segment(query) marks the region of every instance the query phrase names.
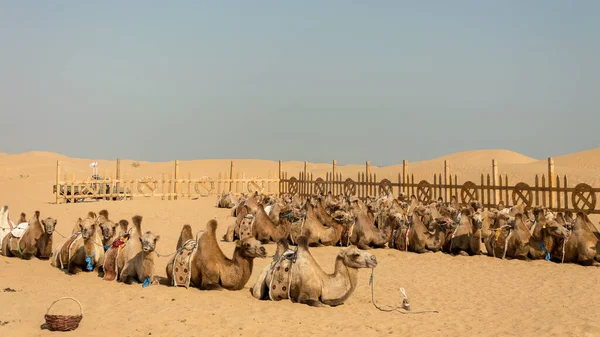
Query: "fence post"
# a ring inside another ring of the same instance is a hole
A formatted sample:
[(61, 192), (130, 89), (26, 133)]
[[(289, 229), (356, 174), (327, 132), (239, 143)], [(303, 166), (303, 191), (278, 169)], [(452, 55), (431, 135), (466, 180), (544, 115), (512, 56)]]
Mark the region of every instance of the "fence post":
[(337, 177), (336, 173), (337, 169), (337, 160), (334, 159), (332, 162), (332, 171), (331, 184), (330, 188), (331, 192), (335, 195), (337, 192), (337, 184), (336, 186)]
[(230, 169), (229, 176), (230, 180), (229, 185), (229, 191), (232, 191), (233, 182), (234, 170), (234, 162), (233, 159), (230, 163)]
[(553, 210), (554, 204), (554, 198), (555, 194), (553, 190), (555, 188), (556, 184), (556, 178), (554, 170), (554, 161), (552, 157), (548, 157), (548, 176), (549, 198), (549, 204), (548, 208)]
[(492, 161), (492, 183), (494, 190), (494, 195), (493, 204), (496, 205), (499, 203), (499, 199), (500, 199), (499, 195), (498, 184), (498, 167), (497, 162), (494, 158)]
[(408, 177), (408, 162), (407, 160), (403, 160), (403, 175), (402, 182), (404, 189), (404, 193), (405, 193), (407, 198), (410, 198), (409, 191), (408, 183), (407, 179), (408, 181), (407, 175)]
[(59, 199), (60, 192), (60, 188), (61, 186), (59, 185), (60, 177), (60, 168), (61, 164), (60, 161), (57, 161), (56, 172), (56, 194), (55, 203), (58, 204), (60, 203), (60, 197)]
[(282, 193), (282, 162), (283, 161), (279, 160), (278, 175), (278, 195), (281, 195)]
[(174, 183), (173, 188), (174, 195), (173, 199), (176, 200), (178, 199), (178, 192), (179, 190), (178, 185), (179, 185), (177, 180), (179, 177), (179, 161), (175, 159)]
[(307, 161), (304, 162), (303, 187), (303, 193), (306, 197), (308, 194), (308, 185), (307, 180), (308, 182), (307, 169)]
[(118, 195), (120, 189), (121, 169), (121, 162), (120, 158), (117, 158), (116, 176), (117, 183), (116, 184), (116, 189)]
[(444, 193), (444, 197), (445, 201), (449, 201), (450, 199), (450, 195), (451, 189), (447, 186), (449, 185), (449, 181), (450, 169), (449, 164), (447, 160), (444, 160), (444, 186), (445, 184)]

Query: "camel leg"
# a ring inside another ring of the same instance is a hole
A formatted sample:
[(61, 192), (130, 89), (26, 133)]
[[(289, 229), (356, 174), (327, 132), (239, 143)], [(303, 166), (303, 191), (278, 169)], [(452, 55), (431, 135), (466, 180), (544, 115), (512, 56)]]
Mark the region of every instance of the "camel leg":
[(469, 256), (469, 254), (463, 250), (459, 250), (456, 252), (451, 252), (455, 255), (465, 256)]
[(309, 293), (305, 292), (301, 292), (298, 297), (297, 302), (300, 303), (315, 307), (327, 307), (329, 306), (324, 304), (318, 300), (313, 299), (309, 298), (312, 296)]
[(362, 250), (369, 250), (372, 248), (361, 241), (359, 241), (357, 245), (358, 248)]
[(299, 302), (305, 304), (306, 304), (313, 307), (328, 307), (330, 306), (326, 305), (319, 301), (315, 300), (307, 300)]

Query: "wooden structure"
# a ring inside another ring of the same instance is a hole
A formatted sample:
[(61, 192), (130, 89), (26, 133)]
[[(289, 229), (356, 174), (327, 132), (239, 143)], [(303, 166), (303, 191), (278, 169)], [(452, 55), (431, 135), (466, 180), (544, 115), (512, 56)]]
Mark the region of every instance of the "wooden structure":
[(378, 196), (384, 193), (392, 193), (395, 197), (402, 193), (409, 197), (413, 195), (422, 203), (440, 199), (448, 201), (455, 196), (459, 202), (465, 204), (475, 200), (481, 202), (485, 208), (496, 207), (501, 200), (508, 205), (514, 205), (523, 202), (529, 206), (542, 206), (557, 211), (584, 211), (589, 214), (600, 214), (596, 196), (600, 190), (582, 182), (570, 188), (567, 176), (560, 177), (554, 173), (554, 160), (548, 157), (548, 173), (535, 176), (533, 186), (520, 181), (511, 186), (508, 175), (502, 176), (498, 174), (498, 163), (493, 159), (491, 174), (481, 174), (479, 181), (466, 181), (459, 184), (457, 175), (451, 175), (449, 161), (444, 161), (443, 174), (434, 174), (431, 181), (415, 179), (414, 175), (409, 173), (407, 160), (403, 161), (403, 169), (395, 181), (384, 179), (379, 180), (376, 174), (371, 172), (370, 162), (366, 163), (365, 172), (360, 172), (354, 177), (344, 176), (336, 171), (337, 163), (333, 162), (332, 171), (325, 174), (325, 177), (315, 177), (306, 170), (299, 172), (297, 177), (291, 176), (286, 172), (281, 173), (280, 189), (282, 193), (298, 194), (304, 197), (314, 194), (331, 192), (335, 195), (355, 196), (361, 199)]
[[(62, 202), (85, 201), (86, 199), (125, 200), (140, 197), (159, 197), (163, 200), (194, 199), (201, 197), (215, 196), (226, 192), (241, 193), (252, 193), (257, 192), (265, 194), (279, 194), (279, 178), (244, 177), (246, 173), (234, 172), (234, 162), (231, 161), (229, 173), (219, 173), (217, 178), (204, 177), (200, 178), (192, 178), (192, 174), (188, 173), (186, 177), (181, 176), (179, 170), (179, 161), (175, 161), (174, 171), (157, 177), (126, 178), (121, 176), (120, 160), (117, 160), (116, 179), (113, 174), (105, 174), (98, 180), (90, 178), (82, 180), (77, 180), (74, 174), (69, 177), (66, 173), (61, 181), (61, 166), (60, 161), (57, 162), (55, 192), (55, 202), (58, 204)], [(62, 192), (56, 194), (56, 189)]]
[[(366, 162), (364, 172), (359, 172), (355, 177), (345, 176), (338, 172), (337, 161), (333, 161), (331, 171), (326, 173), (324, 177), (316, 177), (308, 171), (308, 163), (304, 162), (304, 169), (295, 176), (291, 176), (284, 171), (280, 160), (277, 178), (245, 177), (245, 173), (235, 172), (235, 162), (231, 161), (228, 172), (219, 174), (217, 178), (193, 178), (190, 172), (184, 178), (179, 171), (179, 161), (175, 161), (174, 171), (160, 177), (122, 178), (119, 158), (114, 174), (105, 175), (99, 180), (76, 180), (74, 175), (61, 179), (61, 167), (58, 161), (56, 171), (56, 186), (62, 193), (56, 193), (56, 203), (89, 199), (123, 200), (138, 197), (159, 197), (163, 200), (189, 199), (219, 195), (224, 192), (277, 194), (290, 193), (305, 197), (313, 194), (330, 192), (336, 195), (356, 196), (362, 199), (388, 193), (398, 196), (400, 192), (408, 196), (414, 195), (423, 203), (441, 198), (446, 201), (455, 196), (460, 203), (467, 203), (474, 200), (480, 201), (486, 208), (495, 207), (501, 200), (509, 206), (522, 202), (530, 206), (541, 206), (558, 211), (584, 211), (591, 214), (600, 214), (600, 207), (597, 207), (597, 194), (600, 190), (584, 183), (571, 187), (566, 176), (555, 175), (553, 158), (548, 158), (548, 170), (546, 174), (536, 175), (532, 185), (522, 182), (511, 184), (507, 175), (502, 176), (498, 174), (498, 163), (493, 159), (490, 174), (481, 174), (479, 181), (466, 181), (459, 184), (457, 175), (452, 175), (449, 162), (444, 160), (443, 173), (433, 175), (432, 180), (415, 180), (414, 175), (409, 173), (409, 163), (403, 160), (402, 170), (394, 181), (387, 179), (378, 179), (376, 173), (372, 173), (370, 162)], [(71, 191), (83, 191), (79, 194), (67, 193)]]

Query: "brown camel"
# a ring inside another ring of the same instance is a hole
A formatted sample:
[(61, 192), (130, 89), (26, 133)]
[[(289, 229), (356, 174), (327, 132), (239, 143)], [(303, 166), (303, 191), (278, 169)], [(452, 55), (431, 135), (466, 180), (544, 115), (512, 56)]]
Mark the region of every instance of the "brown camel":
[(352, 211), (355, 216), (355, 222), (350, 239), (351, 243), (359, 248), (364, 250), (372, 248), (383, 248), (389, 241), (391, 237), (393, 229), (392, 226), (395, 222), (386, 222), (381, 229), (376, 227), (375, 218), (372, 210), (370, 209), (359, 200), (353, 200), (351, 207)]
[(29, 261), (33, 255), (39, 259), (49, 259), (52, 254), (53, 233), (57, 224), (57, 220), (49, 217), (40, 221), (40, 211), (35, 211), (34, 215), (28, 222), (29, 225), (20, 238), (14, 237), (12, 233), (7, 234), (2, 241), (2, 252), (6, 257), (18, 256)]
[(144, 233), (141, 228), (143, 217), (139, 215), (132, 217), (133, 226), (130, 230), (128, 239), (122, 252), (117, 256), (117, 269), (119, 272), (118, 280), (122, 282), (130, 284), (134, 281), (157, 284), (157, 280), (154, 276), (154, 251), (156, 244), (160, 237), (148, 231)]
[[(232, 259), (227, 258), (223, 253), (216, 240), (216, 229), (218, 225), (217, 221), (213, 219), (207, 223), (205, 232), (201, 235), (197, 241), (197, 247), (191, 262), (190, 275), (191, 283), (200, 289), (205, 290), (218, 290), (222, 289), (233, 290), (241, 290), (247, 282), (251, 275), (253, 266), (253, 260), (257, 257), (263, 258), (266, 257), (266, 250), (259, 241), (251, 237), (236, 241), (236, 245)], [(167, 265), (167, 276), (170, 278), (172, 274), (172, 263)], [(182, 230), (181, 241), (186, 239)]]
[[(587, 266), (592, 265), (599, 265), (600, 259), (600, 242), (594, 233), (592, 227), (593, 225), (586, 214), (582, 211), (576, 212), (576, 218), (570, 227), (572, 232), (571, 234), (564, 239), (558, 244), (561, 246), (561, 252), (560, 257), (561, 261), (576, 263)], [(559, 254), (554, 253), (555, 256)]]
[(452, 222), (446, 218), (442, 218), (434, 220), (435, 227), (433, 231), (430, 231), (423, 221), (423, 219), (431, 218), (431, 211), (427, 208), (423, 206), (418, 206), (410, 210), (412, 213), (412, 222), (409, 226), (408, 233), (408, 250), (417, 253), (425, 253), (430, 251), (435, 252), (440, 251), (446, 241), (448, 228), (452, 226)]
[(472, 212), (474, 211), (470, 208), (466, 208), (461, 211), (458, 223), (451, 236), (449, 252), (455, 255), (469, 256), (470, 255), (477, 255), (481, 253), (482, 235), (483, 214), (479, 211)]
[(550, 253), (555, 247), (554, 240), (565, 238), (568, 234), (567, 229), (555, 220), (548, 220), (544, 217), (538, 217), (535, 221), (534, 225), (528, 226), (527, 223), (531, 219), (524, 217), (522, 213), (518, 213), (514, 217), (503, 214), (498, 217), (500, 231), (492, 236), (486, 243), (486, 247), (492, 255), (503, 258), (507, 257), (524, 260), (531, 259), (550, 259)]
[(339, 242), (342, 236), (345, 226), (337, 222), (336, 222), (330, 227), (326, 227), (319, 221), (315, 212), (316, 205), (311, 203), (309, 199), (304, 205), (303, 211), (306, 215), (304, 220), (293, 223), (291, 228), (290, 235), (291, 241), (295, 243), (298, 238), (303, 235), (308, 235), (305, 233), (311, 233), (307, 237), (309, 245), (313, 245), (318, 246), (318, 245), (331, 246)]
[[(102, 242), (102, 235), (100, 227), (95, 219), (89, 217), (85, 219), (78, 218), (77, 225), (80, 233), (71, 246), (67, 247), (67, 251), (64, 250), (60, 253), (69, 252), (63, 257), (59, 257), (62, 259), (68, 258), (67, 271), (71, 274), (75, 274), (81, 271), (85, 271), (90, 272), (101, 267), (104, 261), (104, 250), (100, 243)], [(57, 263), (57, 267), (65, 264)], [(68, 239), (65, 244), (70, 241)]]
[(323, 270), (310, 253), (307, 236), (303, 236), (298, 239), (298, 245), (295, 252), (288, 249), (282, 254), (277, 254), (271, 266), (260, 275), (255, 284), (250, 290), (253, 297), (260, 299), (271, 299), (277, 301), (287, 298), (296, 303), (301, 303), (317, 307), (342, 305), (352, 294), (356, 288), (358, 281), (358, 268), (375, 268), (377, 264), (375, 256), (359, 249), (355, 246), (341, 249), (335, 260), (335, 271), (331, 274), (324, 272)]
[(220, 208), (232, 208), (236, 206), (238, 202), (237, 198), (233, 192), (223, 192), (218, 198), (217, 203), (217, 207)]

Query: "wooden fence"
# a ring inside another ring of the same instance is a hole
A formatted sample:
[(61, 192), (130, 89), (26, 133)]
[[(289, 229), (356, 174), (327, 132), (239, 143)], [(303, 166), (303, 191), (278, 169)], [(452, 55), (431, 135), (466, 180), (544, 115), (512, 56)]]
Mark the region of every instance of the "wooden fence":
[(61, 181), (61, 163), (57, 160), (56, 175), (56, 183), (53, 189), (56, 203), (67, 202), (80, 202), (88, 199), (97, 200), (126, 200), (138, 197), (159, 197), (164, 200), (192, 199), (202, 197), (215, 196), (225, 192), (242, 193), (252, 193), (257, 192), (267, 194), (279, 194), (279, 179), (254, 177), (246, 178), (244, 173), (234, 172), (234, 164), (232, 160), (228, 173), (219, 173), (217, 178), (204, 177), (200, 178), (192, 178), (192, 174), (188, 173), (186, 177), (182, 177), (179, 173), (179, 161), (175, 161), (174, 171), (167, 174), (163, 174), (159, 177), (122, 177), (120, 173), (120, 160), (117, 160), (116, 174), (111, 173), (95, 178), (91, 177), (81, 180), (77, 180), (74, 174), (65, 174)]
[(487, 208), (496, 207), (501, 200), (508, 205), (514, 205), (522, 201), (529, 206), (542, 206), (557, 211), (577, 211), (582, 210), (590, 214), (600, 214), (600, 210), (596, 208), (597, 201), (596, 194), (600, 192), (600, 188), (595, 188), (587, 184), (582, 183), (570, 188), (567, 176), (560, 177), (554, 173), (554, 162), (552, 158), (548, 158), (548, 174), (536, 175), (532, 186), (523, 182), (518, 182), (513, 185), (509, 184), (509, 177), (499, 175), (496, 160), (492, 161), (492, 174), (481, 174), (479, 181), (467, 181), (459, 184), (457, 175), (451, 175), (448, 162), (444, 161), (444, 173), (434, 174), (432, 181), (422, 180), (415, 181), (414, 174), (409, 174), (407, 161), (403, 161), (403, 172), (398, 174), (396, 182), (385, 179), (378, 180), (376, 174), (371, 173), (370, 162), (366, 163), (365, 172), (357, 173), (356, 178), (346, 177), (336, 171), (336, 161), (333, 162), (332, 172), (325, 173), (325, 177), (314, 177), (312, 173), (308, 172), (306, 163), (303, 171), (298, 173), (297, 177), (291, 176), (286, 172), (280, 172), (280, 187), (281, 193), (298, 194), (303, 197), (318, 193), (324, 193), (331, 192), (336, 195), (356, 196), (362, 199), (390, 192), (397, 196), (401, 192), (409, 196), (415, 195), (422, 202), (426, 202), (440, 198), (448, 202), (454, 196), (460, 202), (464, 204), (474, 200), (480, 201)]

